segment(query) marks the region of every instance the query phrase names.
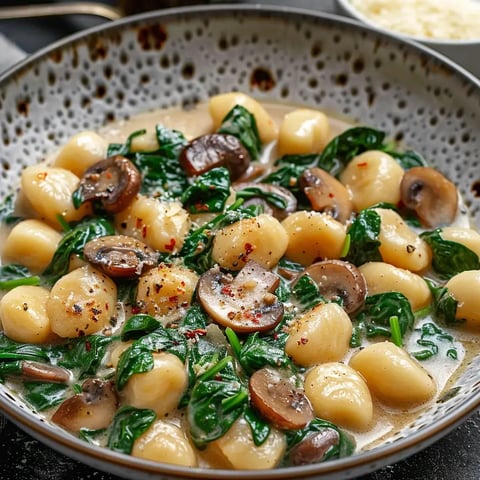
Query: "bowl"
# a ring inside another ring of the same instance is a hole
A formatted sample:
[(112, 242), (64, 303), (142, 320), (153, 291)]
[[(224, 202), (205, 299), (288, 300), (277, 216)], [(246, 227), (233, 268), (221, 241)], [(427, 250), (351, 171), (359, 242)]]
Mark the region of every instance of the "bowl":
[[(419, 151), (458, 186), (475, 225), (480, 227), (480, 196), (477, 153), (480, 149), (479, 81), (448, 60), (416, 44), (340, 17), (286, 8), (232, 6), (194, 7), (147, 13), (101, 26), (59, 42), (29, 58), (8, 71), (0, 79), (0, 100), (2, 132), (0, 147), (0, 199), (14, 192), (22, 169), (37, 162), (80, 130), (100, 128), (109, 122), (124, 120), (144, 111), (175, 106), (188, 108), (221, 92), (240, 90), (260, 100), (305, 105), (331, 112), (360, 124), (374, 126), (387, 132), (391, 138)], [(11, 387), (0, 385), (0, 407), (5, 415), (28, 433), (60, 452), (94, 467), (126, 478), (147, 479), (284, 479), (303, 478), (344, 479), (367, 473), (419, 451), (449, 432), (480, 406), (478, 379), (480, 356), (471, 360), (449, 388), (449, 395), (434, 403), (387, 442), (349, 457), (317, 464), (257, 472), (245, 470), (210, 470), (181, 467), (142, 460), (92, 445), (66, 433), (30, 408)]]
[(336, 0), (337, 9), (341, 14), (346, 15), (370, 27), (411, 40), (419, 42), (424, 45), (439, 52), (444, 55), (450, 58), (475, 75), (480, 77), (480, 68), (476, 59), (480, 51), (480, 38), (475, 38), (462, 40), (427, 38), (419, 36), (408, 35), (399, 31), (388, 30), (373, 20), (353, 6), (350, 0)]

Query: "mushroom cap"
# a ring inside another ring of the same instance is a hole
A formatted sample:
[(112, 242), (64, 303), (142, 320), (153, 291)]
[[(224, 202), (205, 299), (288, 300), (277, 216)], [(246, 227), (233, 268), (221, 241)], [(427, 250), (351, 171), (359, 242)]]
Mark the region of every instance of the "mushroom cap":
[(456, 186), (441, 173), (433, 168), (427, 167), (414, 167), (404, 173), (400, 186), (402, 203), (408, 208), (414, 210), (423, 224), (428, 227), (432, 228), (447, 225), (452, 223), (456, 215), (458, 206), (458, 195)]
[(344, 310), (349, 314), (355, 313), (363, 306), (367, 291), (366, 282), (362, 274), (354, 264), (340, 260), (332, 259), (315, 263), (306, 268), (302, 273), (300, 273), (298, 278), (305, 274), (309, 275), (315, 282), (319, 289), (320, 294), (329, 301), (341, 300)]
[(212, 319), (219, 324), (231, 328), (235, 331), (244, 333), (269, 330), (279, 323), (283, 315), (283, 305), (273, 293), (279, 284), (280, 278), (251, 259), (242, 269), (235, 278), (222, 272), (218, 266), (214, 267), (203, 274), (198, 282), (197, 297), (202, 306)]

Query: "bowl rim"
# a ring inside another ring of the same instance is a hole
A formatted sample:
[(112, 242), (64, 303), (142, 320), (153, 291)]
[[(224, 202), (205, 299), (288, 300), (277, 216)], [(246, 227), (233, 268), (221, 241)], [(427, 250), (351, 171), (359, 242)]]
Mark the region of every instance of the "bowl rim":
[[(480, 391), (470, 394), (460, 405), (443, 416), (441, 420), (426, 426), (422, 430), (367, 451), (333, 461), (311, 465), (263, 470), (243, 470), (209, 469), (197, 467), (184, 467), (145, 460), (87, 443), (28, 413), (15, 402), (7, 399), (10, 394), (2, 384), (0, 389), (5, 391), (0, 396), (0, 409), (3, 414), (22, 429), (50, 447), (84, 463), (89, 459), (97, 468), (107, 471), (106, 465), (113, 465), (117, 468), (124, 467), (126, 473), (136, 472), (149, 475), (167, 475), (172, 478), (221, 479), (227, 477), (233, 480), (256, 480), (260, 476), (264, 479), (316, 478), (323, 475), (342, 474), (342, 478), (349, 478), (381, 468), (391, 462), (396, 462), (431, 445), (463, 422), (480, 407)], [(426, 55), (480, 91), (480, 79), (439, 53), (413, 41), (339, 15), (295, 7), (243, 4), (189, 6), (146, 12), (92, 27), (57, 41), (15, 64), (0, 75), (0, 90), (12, 80), (56, 51), (97, 34), (153, 21), (174, 21), (193, 16), (214, 14), (219, 15), (232, 13), (275, 18), (289, 17), (289, 21), (311, 18), (338, 25), (347, 26), (399, 45), (406, 46), (418, 54)], [(118, 469), (115, 474), (123, 475)]]
[[(352, 4), (350, 0), (335, 0), (340, 9), (349, 14), (353, 19), (372, 28), (391, 35), (405, 39), (423, 43), (435, 47), (476, 46), (480, 47), (480, 35), (478, 38), (461, 40), (449, 39), (438, 39), (406, 34), (399, 31), (389, 30), (383, 27), (358, 11)], [(476, 0), (475, 3), (480, 3)]]

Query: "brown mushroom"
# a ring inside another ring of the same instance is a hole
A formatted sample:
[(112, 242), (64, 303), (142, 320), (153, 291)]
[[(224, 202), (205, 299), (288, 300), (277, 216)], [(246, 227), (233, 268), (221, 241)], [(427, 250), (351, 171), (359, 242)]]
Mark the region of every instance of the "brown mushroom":
[(121, 155), (117, 155), (100, 161), (90, 167), (85, 171), (78, 188), (74, 193), (74, 199), (79, 199), (79, 203), (92, 202), (99, 202), (102, 208), (109, 213), (117, 213), (126, 208), (131, 202), (140, 190), (141, 180), (141, 174), (132, 162)]
[(22, 373), (22, 377), (27, 380), (41, 381), (43, 382), (67, 384), (70, 379), (70, 372), (63, 368), (53, 365), (44, 364), (39, 362), (23, 360), (21, 364)]
[[(233, 185), (236, 192), (243, 192), (249, 194), (243, 205), (246, 206), (253, 204), (263, 206), (264, 212), (269, 214), (281, 221), (297, 209), (297, 199), (290, 191), (283, 187), (271, 184), (248, 182), (241, 182)], [(280, 205), (279, 202), (283, 204), (284, 206)]]
[(433, 168), (427, 167), (414, 167), (404, 173), (400, 186), (402, 203), (408, 208), (414, 210), (423, 224), (430, 228), (442, 226), (452, 223), (456, 215), (458, 206), (458, 196), (456, 186), (451, 182), (442, 174)]
[(237, 179), (246, 172), (251, 162), (251, 158), (249, 153), (237, 137), (227, 134), (214, 133), (201, 136), (194, 139), (183, 149), (180, 155), (179, 160), (187, 175), (192, 176), (196, 176), (217, 167), (224, 166), (229, 170), (232, 181)]
[(231, 328), (235, 331), (244, 333), (269, 330), (279, 323), (283, 315), (283, 305), (273, 293), (279, 284), (279, 277), (251, 259), (242, 269), (235, 278), (231, 275), (222, 273), (218, 265), (203, 274), (198, 282), (197, 297), (202, 306), (211, 318), (220, 325)]
[(309, 275), (318, 286), (320, 294), (326, 299), (330, 301), (341, 300), (344, 310), (349, 314), (355, 313), (363, 306), (366, 294), (366, 282), (360, 271), (351, 263), (344, 261), (332, 259), (315, 263), (306, 268), (299, 276), (300, 277), (305, 274)]
[(117, 409), (118, 401), (117, 396), (111, 381), (105, 381), (98, 379), (87, 379), (82, 386), (82, 393), (77, 394), (67, 399), (61, 404), (52, 417), (53, 422), (67, 430), (73, 433), (77, 433), (83, 428), (94, 430), (98, 430), (108, 427), (112, 421)]
[(314, 417), (312, 408), (308, 399), (289, 379), (283, 378), (280, 372), (267, 368), (258, 369), (250, 378), (249, 383), (249, 391), (252, 404), (257, 411), (272, 424), (281, 429), (299, 429), (305, 427)]
[(158, 262), (159, 254), (142, 242), (134, 238), (122, 235), (113, 235), (96, 238), (90, 241), (85, 245), (83, 253), (86, 260), (103, 271), (112, 278), (135, 278), (139, 276), (148, 269), (156, 266)]
[(340, 222), (344, 223), (351, 217), (353, 206), (349, 193), (345, 186), (327, 172), (317, 167), (313, 167), (305, 170), (300, 177), (299, 184), (310, 202), (313, 210), (327, 213)]
[(334, 428), (326, 428), (308, 435), (290, 451), (289, 455), (290, 461), (294, 466), (312, 464), (320, 462), (324, 459), (325, 455), (332, 447), (336, 447), (340, 441), (340, 434)]

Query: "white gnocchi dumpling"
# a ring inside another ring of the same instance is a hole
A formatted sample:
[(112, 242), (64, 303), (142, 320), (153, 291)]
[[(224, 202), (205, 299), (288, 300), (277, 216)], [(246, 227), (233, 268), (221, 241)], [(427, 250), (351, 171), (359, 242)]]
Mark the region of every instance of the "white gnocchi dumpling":
[(132, 450), (131, 455), (148, 460), (189, 467), (193, 467), (197, 466), (197, 457), (194, 449), (181, 428), (173, 424), (160, 419), (155, 421), (148, 430), (135, 440)]
[(457, 274), (448, 280), (445, 286), (449, 292), (458, 303), (455, 317), (458, 320), (465, 320), (468, 326), (472, 326), (476, 327), (480, 326), (480, 270), (469, 270)]
[(427, 269), (431, 263), (432, 253), (428, 244), (408, 226), (402, 218), (395, 210), (388, 209), (377, 208), (373, 210), (380, 216), (381, 222), (380, 232), (377, 239), (380, 241), (379, 251), (384, 262), (414, 272), (418, 272)]
[(331, 362), (315, 366), (307, 372), (304, 385), (305, 393), (311, 404), (317, 417), (327, 420), (341, 427), (361, 431), (369, 429), (372, 425), (373, 413), (373, 405), (371, 395), (366, 382), (359, 373), (347, 365), (337, 362)]
[(25, 266), (34, 274), (42, 273), (51, 262), (62, 236), (58, 231), (44, 222), (34, 219), (27, 219), (16, 224), (10, 232), (6, 240), (3, 248), (2, 257), (3, 262), (20, 264)]
[(285, 347), (286, 352), (296, 364), (307, 367), (315, 364), (341, 360), (347, 353), (352, 332), (352, 323), (349, 317), (342, 307), (335, 303), (327, 303), (318, 305), (295, 320), (288, 330), (289, 335)]
[(160, 264), (159, 266), (148, 270), (145, 274), (140, 277), (137, 290), (136, 303), (142, 312), (154, 316), (160, 316), (175, 315), (184, 311), (190, 306), (198, 280), (198, 275), (190, 269), (179, 265), (171, 264)]
[(27, 167), (22, 171), (21, 180), (22, 191), (27, 198), (33, 208), (40, 218), (56, 228), (61, 229), (61, 224), (57, 218), (60, 217), (67, 222), (79, 221), (84, 217), (91, 213), (91, 207), (89, 203), (85, 203), (77, 209), (73, 206), (72, 195), (79, 185), (79, 178), (72, 172), (64, 168), (50, 167), (40, 164)]
[(278, 127), (272, 118), (267, 112), (263, 106), (251, 97), (241, 92), (232, 92), (221, 94), (211, 97), (209, 101), (209, 111), (213, 121), (213, 130), (217, 130), (220, 126), (223, 120), (232, 108), (236, 105), (240, 105), (245, 108), (254, 116), (260, 137), (261, 143), (268, 143), (276, 139), (278, 135)]
[(222, 267), (231, 270), (240, 270), (250, 260), (254, 260), (266, 269), (273, 268), (284, 254), (287, 248), (288, 240), (287, 234), (281, 223), (275, 218), (268, 214), (261, 214), (256, 217), (243, 219), (221, 229), (215, 236), (212, 249), (212, 259)]
[(402, 167), (388, 154), (381, 151), (372, 150), (363, 153), (353, 158), (340, 175), (340, 180), (350, 191), (356, 212), (381, 202), (385, 202), (397, 205), (401, 197), (400, 190), (400, 186), (404, 171)]
[(78, 177), (82, 177), (86, 169), (101, 160), (105, 158), (107, 153), (108, 143), (102, 136), (92, 131), (84, 131), (73, 135), (58, 153), (54, 160), (54, 166), (66, 169), (72, 172)]
[(260, 446), (256, 446), (253, 439), (250, 427), (244, 418), (240, 417), (222, 437), (209, 444), (207, 454), (221, 458), (226, 468), (234, 469), (257, 470), (261, 470), (275, 468), (280, 462), (286, 450), (286, 442), (285, 435), (277, 429), (272, 427), (269, 435), (266, 441)]
[(154, 410), (158, 417), (163, 417), (175, 410), (188, 385), (188, 376), (184, 365), (180, 359), (171, 353), (165, 352), (153, 353), (154, 364), (152, 369), (146, 372), (133, 374), (128, 380), (125, 386), (121, 391), (121, 394), (124, 404), (133, 406), (137, 408), (145, 408)]
[(369, 262), (358, 267), (366, 280), (368, 295), (372, 295), (389, 292), (401, 292), (409, 301), (413, 311), (421, 309), (429, 305), (433, 299), (429, 288), (426, 282), (421, 276), (407, 270), (382, 262)]
[(190, 221), (188, 213), (183, 208), (180, 202), (163, 202), (156, 199), (139, 195), (128, 207), (115, 216), (115, 224), (116, 228), (120, 234), (130, 236), (143, 242), (152, 248), (161, 252), (174, 254), (179, 252), (183, 245), (185, 237), (188, 233), (190, 226)]
[(325, 213), (310, 211), (298, 211), (291, 214), (281, 222), (288, 236), (288, 245), (285, 254), (289, 259), (307, 266), (321, 259), (336, 259), (340, 258), (343, 247), (346, 237), (346, 227), (329, 215)]
[(372, 394), (387, 405), (399, 408), (410, 407), (422, 404), (432, 399), (437, 389), (435, 382), (425, 369), (403, 349), (388, 341), (368, 345), (353, 356), (350, 360), (349, 365), (364, 377)]
[(47, 311), (47, 303), (49, 296), (49, 291), (45, 288), (38, 286), (31, 286), (23, 285), (14, 288), (6, 293), (0, 300), (0, 319), (5, 335), (16, 342), (38, 344), (48, 342), (56, 338), (52, 331), (51, 324)]
[(109, 326), (115, 315), (117, 296), (116, 284), (106, 275), (89, 265), (85, 265), (68, 273), (62, 277), (53, 285), (47, 304), (47, 312), (50, 319), (53, 332), (63, 338), (74, 338), (98, 332)]
[(450, 227), (444, 227), (441, 231), (441, 237), (445, 240), (455, 242), (461, 244), (475, 253), (480, 257), (480, 234), (475, 230), (470, 228)]
[(330, 138), (330, 127), (328, 117), (320, 111), (308, 109), (297, 109), (286, 114), (280, 126), (277, 148), (279, 155), (296, 154), (307, 154), (321, 152), (327, 144)]

